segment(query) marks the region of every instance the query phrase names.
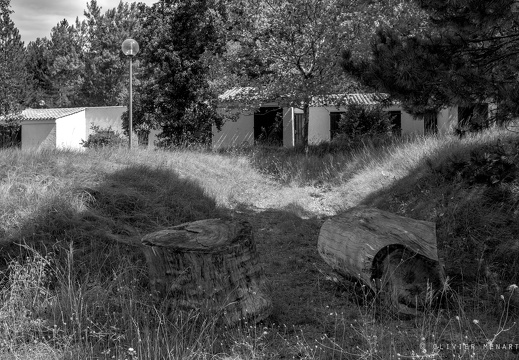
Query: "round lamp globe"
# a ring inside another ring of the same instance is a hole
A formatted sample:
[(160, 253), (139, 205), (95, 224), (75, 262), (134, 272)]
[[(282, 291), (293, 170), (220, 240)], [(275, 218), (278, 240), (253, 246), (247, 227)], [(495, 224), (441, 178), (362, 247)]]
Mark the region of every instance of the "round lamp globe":
[(139, 45), (138, 44), (135, 40), (131, 39), (126, 39), (122, 44), (122, 52), (127, 56), (134, 56), (138, 53), (139, 49)]

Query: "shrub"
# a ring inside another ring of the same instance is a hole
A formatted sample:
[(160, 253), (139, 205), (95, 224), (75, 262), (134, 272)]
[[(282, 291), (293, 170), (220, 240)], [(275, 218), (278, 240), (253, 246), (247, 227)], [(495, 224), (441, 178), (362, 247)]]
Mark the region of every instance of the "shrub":
[(101, 128), (93, 124), (91, 127), (92, 132), (86, 141), (83, 140), (81, 143), (82, 146), (88, 148), (111, 147), (118, 147), (124, 145), (127, 141), (120, 133), (111, 129), (111, 127), (105, 128)]
[(374, 106), (366, 106), (355, 104), (348, 106), (348, 110), (341, 118), (337, 125), (337, 129), (334, 135), (337, 142), (338, 141), (344, 140), (357, 141), (366, 137), (376, 137), (382, 135), (390, 135), (393, 127), (390, 114), (383, 110), (382, 106), (378, 105)]

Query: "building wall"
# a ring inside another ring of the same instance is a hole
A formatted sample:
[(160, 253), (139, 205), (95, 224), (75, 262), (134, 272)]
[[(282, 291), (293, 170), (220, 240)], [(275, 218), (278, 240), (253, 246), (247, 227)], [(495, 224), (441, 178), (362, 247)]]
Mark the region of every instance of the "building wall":
[(123, 134), (122, 118), (122, 114), (126, 111), (126, 106), (111, 106), (107, 107), (92, 107), (86, 108), (85, 112), (86, 122), (86, 132), (87, 136), (92, 133), (91, 129), (92, 125), (98, 126), (102, 129), (107, 129), (110, 127), (112, 130)]
[(84, 149), (81, 144), (82, 141), (87, 139), (85, 128), (85, 110), (77, 113), (64, 117), (55, 120), (56, 126), (56, 148), (81, 150)]
[(340, 111), (344, 111), (344, 109), (338, 109), (335, 107), (309, 107), (309, 118), (308, 141), (309, 144), (318, 144), (324, 141), (330, 141), (331, 137), (330, 130), (330, 112)]
[[(330, 131), (330, 112), (346, 112), (348, 108), (342, 107), (339, 108), (335, 107), (310, 107), (309, 142), (309, 144), (317, 144), (323, 141), (330, 141), (331, 136)], [(400, 106), (393, 105), (384, 109), (387, 111), (401, 111), (401, 124), (402, 134), (424, 134), (424, 123), (423, 119), (415, 118), (410, 114), (402, 110)]]
[(415, 118), (410, 114), (402, 110), (401, 115), (401, 121), (402, 135), (424, 135), (424, 122), (423, 118)]
[(24, 121), (22, 125), (22, 139), (21, 150), (30, 150), (53, 149), (56, 147), (56, 125), (53, 119), (50, 121)]
[(212, 143), (213, 148), (222, 148), (243, 145), (243, 144), (254, 145), (254, 113), (244, 113), (239, 115), (236, 121), (228, 120), (223, 124), (219, 132), (213, 124), (212, 134), (213, 132)]
[(158, 140), (158, 134), (161, 133), (161, 130), (159, 130), (151, 129), (148, 138), (148, 144), (147, 148), (149, 149), (153, 149), (156, 147), (155, 145)]
[[(241, 114), (236, 122), (227, 121), (219, 133), (213, 126), (213, 148), (233, 146), (245, 143), (254, 144), (254, 114)], [(330, 131), (330, 112), (335, 112), (348, 111), (344, 106), (339, 108), (332, 106), (330, 107), (310, 107), (309, 112), (310, 119), (308, 139), (310, 144), (318, 144), (324, 141), (330, 141), (331, 136)], [(398, 105), (393, 105), (384, 109), (387, 111), (401, 111), (401, 129), (403, 135), (424, 135), (424, 120), (420, 117), (414, 117), (410, 114), (406, 112)], [(294, 113), (302, 113), (302, 110), (295, 108), (283, 108), (283, 147), (293, 147), (295, 143), (294, 130)], [(457, 107), (453, 107), (442, 110), (438, 115), (437, 121), (439, 134), (448, 134), (457, 123)]]
[[(109, 128), (120, 135), (124, 136), (124, 132), (122, 120), (122, 114), (127, 110), (127, 106), (107, 106), (103, 107), (90, 107), (86, 108), (86, 138), (94, 131), (91, 130), (92, 125), (101, 127), (99, 129), (107, 129)], [(156, 133), (150, 130), (150, 136), (148, 142), (148, 148), (153, 147), (154, 142), (156, 139)], [(133, 131), (132, 140), (133, 146), (137, 146), (138, 140), (137, 132)]]
[(283, 108), (283, 147), (294, 147), (295, 143), (294, 124), (294, 120), (295, 108)]

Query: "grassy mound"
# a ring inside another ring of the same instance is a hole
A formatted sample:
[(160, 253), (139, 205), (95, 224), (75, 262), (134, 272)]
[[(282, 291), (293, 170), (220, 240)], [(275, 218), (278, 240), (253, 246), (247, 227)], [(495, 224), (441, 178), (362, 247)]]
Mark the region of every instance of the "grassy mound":
[(447, 272), (453, 282), (459, 285), (477, 282), (483, 278), (491, 284), (503, 287), (519, 282), (519, 211), (519, 140), (516, 134), (495, 132), (476, 136), (440, 147), (425, 157), (419, 165), (402, 178), (368, 196), (362, 203), (414, 218), (436, 222), (440, 256), (444, 258)]

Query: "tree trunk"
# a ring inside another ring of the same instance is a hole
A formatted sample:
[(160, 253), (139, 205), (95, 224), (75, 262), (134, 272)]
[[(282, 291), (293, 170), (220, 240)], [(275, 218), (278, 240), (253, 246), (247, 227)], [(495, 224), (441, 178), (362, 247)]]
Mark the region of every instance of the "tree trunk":
[(309, 136), (309, 109), (310, 111), (309, 102), (310, 100), (306, 99), (303, 105), (303, 118), (304, 116), (303, 125), (303, 142), (305, 149), (306, 154), (308, 154)]
[(435, 223), (416, 220), (395, 215), (381, 210), (364, 207), (358, 207), (326, 221), (321, 228), (318, 240), (318, 251), (322, 258), (340, 275), (361, 281), (386, 300), (400, 313), (414, 313), (432, 300), (435, 291), (440, 289), (444, 280), (443, 272), (438, 260)]
[(264, 293), (266, 280), (262, 268), (259, 264), (251, 227), (248, 222), (225, 221), (218, 219), (209, 219), (183, 224), (144, 236), (142, 242), (149, 269), (152, 288), (157, 295), (171, 298), (174, 304), (184, 309), (198, 309), (221, 317), (226, 324), (233, 324), (244, 320), (259, 321), (269, 316), (272, 308), (271, 299)]

